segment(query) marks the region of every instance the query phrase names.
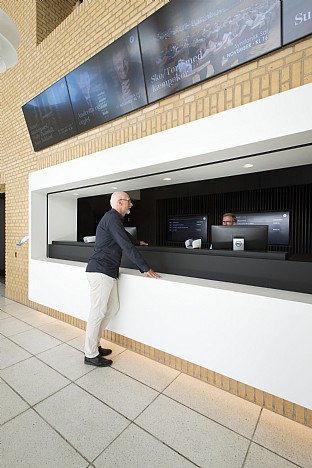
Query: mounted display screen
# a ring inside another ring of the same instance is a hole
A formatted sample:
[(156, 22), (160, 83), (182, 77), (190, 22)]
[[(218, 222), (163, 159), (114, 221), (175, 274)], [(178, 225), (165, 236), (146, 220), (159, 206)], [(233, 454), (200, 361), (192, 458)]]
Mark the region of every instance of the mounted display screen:
[(290, 213), (287, 211), (276, 211), (274, 212), (257, 212), (235, 213), (237, 220), (237, 225), (268, 225), (268, 243), (272, 245), (289, 245), (289, 225)]
[(109, 102), (109, 86), (107, 81), (105, 80), (98, 54), (71, 72), (66, 77), (68, 88), (78, 132), (79, 133), (97, 126), (106, 122), (114, 117), (111, 113)]
[(311, 0), (283, 0), (283, 44), (287, 44), (312, 33), (312, 5)]
[(201, 239), (205, 244), (207, 241), (207, 215), (172, 215), (167, 218), (167, 225), (166, 240), (169, 242), (184, 242), (188, 239)]
[(66, 76), (76, 122), (79, 133), (102, 124), (147, 104), (146, 93), (138, 38), (137, 27), (126, 34), (103, 50)]
[(22, 108), (35, 152), (73, 136), (77, 133), (75, 122), (65, 78), (64, 77), (22, 107)]
[(138, 25), (142, 52), (142, 58), (149, 103), (162, 98), (189, 86), (267, 53), (281, 46), (281, 4), (279, 0), (217, 0), (212, 2), (205, 0), (173, 0), (144, 21)]
[[(22, 107), (35, 151), (43, 149), (70, 137), (93, 128), (195, 84), (273, 51), (281, 46), (281, 0), (172, 0), (144, 21), (74, 70), (41, 94)], [(295, 16), (300, 23), (309, 23), (311, 13), (302, 7), (302, 11)], [(293, 14), (290, 2), (285, 0), (285, 13)], [(310, 26), (306, 25), (299, 34), (308, 34)], [(284, 27), (285, 41), (294, 40), (286, 37), (286, 30)]]

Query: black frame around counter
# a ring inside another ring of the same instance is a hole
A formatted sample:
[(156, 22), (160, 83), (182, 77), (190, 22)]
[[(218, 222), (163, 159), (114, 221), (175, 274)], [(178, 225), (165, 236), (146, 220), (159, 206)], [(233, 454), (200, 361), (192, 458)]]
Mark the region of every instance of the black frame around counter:
[[(179, 248), (143, 246), (138, 248), (147, 263), (156, 271), (161, 273), (240, 284), (312, 294), (312, 262), (296, 261), (288, 261), (286, 252), (252, 252), (248, 251), (240, 252), (199, 249), (194, 250)], [(94, 243), (90, 243), (63, 241), (53, 241), (48, 247), (48, 257), (56, 259), (86, 263), (93, 252)], [(138, 270), (136, 266), (124, 255), (120, 267)]]

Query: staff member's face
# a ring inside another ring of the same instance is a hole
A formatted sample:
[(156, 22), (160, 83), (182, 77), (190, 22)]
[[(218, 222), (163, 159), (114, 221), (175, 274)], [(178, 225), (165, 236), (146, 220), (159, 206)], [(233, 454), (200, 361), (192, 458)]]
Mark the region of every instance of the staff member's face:
[(222, 225), (227, 226), (235, 225), (236, 224), (232, 217), (230, 216), (227, 216), (223, 217)]

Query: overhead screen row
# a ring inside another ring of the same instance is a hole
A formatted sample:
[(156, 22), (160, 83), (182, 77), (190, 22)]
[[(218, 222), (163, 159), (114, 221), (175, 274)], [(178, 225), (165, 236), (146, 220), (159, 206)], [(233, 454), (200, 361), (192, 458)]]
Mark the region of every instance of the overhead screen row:
[(27, 103), (22, 108), (34, 149), (38, 151), (128, 113), (270, 52), (293, 41), (312, 33), (312, 25), (310, 0), (198, 0), (172, 0), (143, 22), (94, 56)]

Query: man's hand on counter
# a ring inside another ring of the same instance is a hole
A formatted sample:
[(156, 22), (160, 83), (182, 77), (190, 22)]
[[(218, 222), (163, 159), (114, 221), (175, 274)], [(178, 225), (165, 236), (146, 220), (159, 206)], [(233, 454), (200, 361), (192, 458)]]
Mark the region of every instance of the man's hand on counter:
[(153, 270), (151, 269), (149, 269), (146, 273), (147, 277), (153, 278), (155, 279), (159, 279), (160, 277), (160, 275)]
[(148, 246), (148, 243), (144, 242), (146, 241), (140, 240), (139, 243), (140, 247), (141, 245), (144, 246)]

